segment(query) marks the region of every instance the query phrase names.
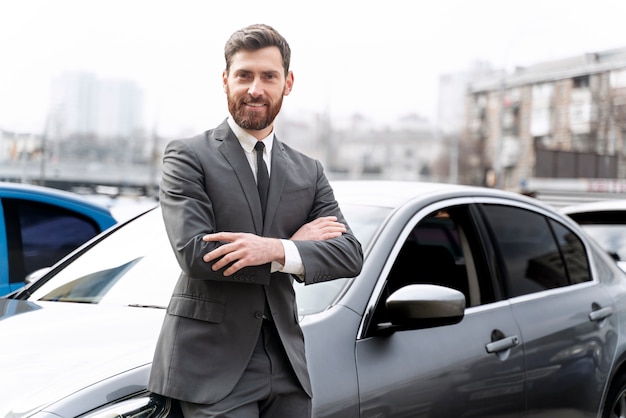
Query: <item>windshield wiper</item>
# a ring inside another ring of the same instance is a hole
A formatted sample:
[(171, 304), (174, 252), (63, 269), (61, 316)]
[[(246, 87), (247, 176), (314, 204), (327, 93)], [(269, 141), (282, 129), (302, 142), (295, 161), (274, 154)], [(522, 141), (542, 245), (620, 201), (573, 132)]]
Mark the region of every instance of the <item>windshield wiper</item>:
[(147, 308), (162, 309), (166, 309), (166, 307), (158, 305), (146, 304), (129, 304), (126, 306), (131, 307)]

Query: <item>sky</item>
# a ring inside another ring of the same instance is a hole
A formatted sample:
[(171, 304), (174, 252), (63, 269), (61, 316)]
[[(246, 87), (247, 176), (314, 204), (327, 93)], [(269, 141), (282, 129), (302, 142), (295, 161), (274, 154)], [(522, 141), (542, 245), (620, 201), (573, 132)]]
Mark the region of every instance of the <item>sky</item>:
[(194, 133), (214, 127), (227, 115), (226, 99), (221, 86), (224, 43), (233, 31), (252, 23), (266, 23), (276, 28), (290, 42), (295, 80), (293, 92), (284, 100), (283, 113), (296, 116), (312, 112), (327, 113), (336, 118), (358, 113), (379, 122), (389, 122), (413, 112), (436, 123), (439, 75), (467, 71), (477, 61), (487, 62), (495, 68), (512, 68), (586, 53), (626, 47), (626, 0), (438, 0), (434, 1), (366, 0), (318, 0), (314, 2), (299, 2), (294, 0), (234, 1), (188, 0), (0, 0), (0, 128), (20, 132), (42, 132), (48, 107), (51, 79), (65, 71), (85, 71), (103, 78), (133, 79), (144, 92), (146, 126), (166, 136), (184, 131)]

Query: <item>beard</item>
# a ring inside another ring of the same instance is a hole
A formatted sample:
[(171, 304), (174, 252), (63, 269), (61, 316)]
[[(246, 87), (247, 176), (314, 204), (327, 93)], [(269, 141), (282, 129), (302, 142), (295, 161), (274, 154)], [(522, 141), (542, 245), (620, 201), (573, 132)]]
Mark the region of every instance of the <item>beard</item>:
[(282, 107), (283, 96), (281, 95), (278, 101), (273, 104), (268, 104), (265, 108), (266, 112), (250, 111), (246, 110), (246, 106), (244, 102), (251, 103), (263, 103), (264, 99), (253, 99), (249, 96), (242, 99), (238, 100), (230, 94), (230, 91), (227, 87), (227, 98), (229, 111), (237, 125), (244, 129), (251, 130), (261, 130), (270, 126), (273, 122)]

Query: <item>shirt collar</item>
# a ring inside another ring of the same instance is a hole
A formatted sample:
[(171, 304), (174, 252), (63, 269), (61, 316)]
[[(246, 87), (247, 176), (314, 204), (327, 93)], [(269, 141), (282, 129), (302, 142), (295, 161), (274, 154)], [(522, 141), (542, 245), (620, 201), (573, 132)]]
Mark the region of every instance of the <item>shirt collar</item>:
[[(240, 143), (244, 150), (249, 153), (252, 153), (255, 145), (258, 140), (235, 123), (231, 115), (227, 119), (228, 124)], [(271, 155), (272, 145), (273, 147), (274, 131), (273, 127), (272, 130), (268, 136), (262, 139), (262, 140), (265, 145), (265, 152), (269, 155)]]

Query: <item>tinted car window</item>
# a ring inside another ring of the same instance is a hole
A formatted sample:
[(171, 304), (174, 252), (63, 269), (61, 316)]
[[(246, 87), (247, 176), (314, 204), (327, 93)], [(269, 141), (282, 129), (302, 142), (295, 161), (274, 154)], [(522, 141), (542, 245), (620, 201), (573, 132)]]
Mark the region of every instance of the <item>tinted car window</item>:
[(86, 241), (98, 234), (100, 230), (95, 222), (80, 214), (55, 206), (43, 203), (16, 199), (4, 199), (3, 203), (5, 214), (9, 255), (9, 275), (11, 282), (20, 282), (29, 274), (41, 268), (50, 266)]
[(563, 225), (553, 220), (549, 220), (553, 230), (562, 254), (570, 283), (575, 284), (590, 281), (591, 277), (588, 261), (583, 243), (581, 241), (576, 234)]
[(402, 287), (413, 284), (433, 284), (448, 287), (462, 292), (465, 296), (466, 306), (477, 306), (495, 301), (495, 294), (485, 258), (480, 245), (478, 235), (467, 206), (462, 205), (440, 209), (426, 216), (414, 226), (399, 252), (390, 271), (371, 323), (374, 332), (376, 325), (389, 321), (385, 301), (389, 295)]
[(495, 205), (483, 205), (483, 209), (493, 232), (493, 239), (501, 255), (504, 280), (509, 298), (565, 286), (570, 283), (568, 277), (571, 272), (573, 283), (589, 280), (588, 265), (583, 246), (577, 237), (565, 227), (537, 213), (514, 207)]

